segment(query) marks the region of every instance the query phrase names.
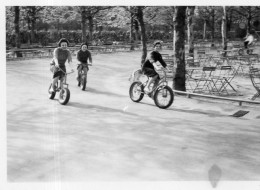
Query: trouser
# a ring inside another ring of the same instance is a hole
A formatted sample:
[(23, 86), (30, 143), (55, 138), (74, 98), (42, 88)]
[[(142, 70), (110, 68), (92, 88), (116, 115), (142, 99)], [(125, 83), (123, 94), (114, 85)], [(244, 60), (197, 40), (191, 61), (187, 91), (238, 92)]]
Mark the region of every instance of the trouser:
[(244, 46), (247, 50), (248, 47), (249, 41), (245, 41), (244, 44)]

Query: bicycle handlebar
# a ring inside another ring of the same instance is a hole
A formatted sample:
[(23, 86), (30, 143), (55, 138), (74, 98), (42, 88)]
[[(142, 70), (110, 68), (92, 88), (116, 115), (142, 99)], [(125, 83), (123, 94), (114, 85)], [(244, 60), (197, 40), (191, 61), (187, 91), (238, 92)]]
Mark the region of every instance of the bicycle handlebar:
[(75, 71), (73, 70), (70, 72), (65, 72), (58, 66), (54, 66), (58, 68), (58, 71), (62, 71), (63, 73), (67, 75), (73, 73)]

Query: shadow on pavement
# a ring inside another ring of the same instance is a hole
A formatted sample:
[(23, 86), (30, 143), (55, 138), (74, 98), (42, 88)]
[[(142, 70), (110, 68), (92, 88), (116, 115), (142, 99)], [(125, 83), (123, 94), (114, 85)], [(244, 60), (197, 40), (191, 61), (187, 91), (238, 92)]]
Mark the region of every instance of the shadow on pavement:
[(96, 105), (83, 104), (77, 103), (69, 103), (68, 106), (69, 106), (82, 109), (92, 109), (96, 111), (97, 112), (107, 112), (111, 113), (112, 112), (116, 112), (128, 115), (134, 116), (138, 116), (140, 115), (132, 113), (126, 112), (124, 111), (122, 107), (122, 110), (118, 109), (112, 108)]
[(122, 95), (110, 92), (99, 91), (99, 90), (93, 88), (87, 87), (86, 88), (85, 92), (87, 92), (99, 94), (111, 96), (124, 97), (128, 97), (126, 95)]
[[(189, 110), (174, 108), (174, 104), (173, 102), (172, 106), (166, 109), (162, 109), (162, 110), (180, 112), (184, 113), (197, 114), (201, 114), (206, 115), (210, 117), (228, 117), (229, 115), (218, 113), (220, 112), (215, 112), (211, 110), (201, 110), (195, 109)], [(142, 104), (153, 107), (157, 107), (156, 106), (155, 104), (151, 104), (142, 102), (139, 102), (139, 104)], [(158, 109), (160, 109), (159, 107)]]

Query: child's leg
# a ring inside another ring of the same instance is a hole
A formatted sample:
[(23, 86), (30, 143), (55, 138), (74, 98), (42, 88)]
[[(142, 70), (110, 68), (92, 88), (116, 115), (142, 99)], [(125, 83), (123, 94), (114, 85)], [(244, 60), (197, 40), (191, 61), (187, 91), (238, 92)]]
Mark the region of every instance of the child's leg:
[(83, 70), (86, 77), (86, 81), (87, 80), (87, 76), (88, 68), (87, 67), (83, 67)]
[(247, 50), (248, 43), (250, 42), (246, 41), (244, 42), (244, 46)]
[(54, 87), (55, 85), (58, 81), (59, 77), (54, 77), (56, 78), (53, 78), (52, 84), (51, 91), (54, 91)]
[[(154, 87), (152, 88), (154, 88), (158, 85), (159, 81), (159, 77), (157, 77), (154, 82)], [(157, 76), (158, 76), (158, 75), (157, 74)]]
[(146, 91), (150, 89), (150, 84), (157, 79), (158, 75), (153, 76), (155, 77), (150, 77), (148, 82), (145, 88)]
[(61, 77), (60, 81), (60, 85), (61, 89), (63, 89), (63, 85), (64, 77), (65, 76)]

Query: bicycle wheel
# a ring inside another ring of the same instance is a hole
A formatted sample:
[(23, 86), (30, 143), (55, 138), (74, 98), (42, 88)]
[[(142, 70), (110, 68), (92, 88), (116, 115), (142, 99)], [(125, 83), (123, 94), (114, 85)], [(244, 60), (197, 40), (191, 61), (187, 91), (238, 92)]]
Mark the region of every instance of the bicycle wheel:
[(249, 55), (253, 54), (253, 50), (252, 49), (248, 49), (247, 52), (248, 56)]
[(144, 95), (144, 88), (141, 82), (137, 81), (137, 82), (132, 83), (129, 90), (129, 95), (132, 101), (136, 102), (140, 102), (143, 99)]
[(85, 90), (87, 81), (86, 80), (86, 76), (82, 76), (81, 79), (80, 86), (83, 91)]
[(54, 98), (56, 94), (55, 90), (54, 92), (50, 92), (51, 86), (52, 88), (52, 83), (51, 83), (48, 90), (49, 95), (49, 99), (54, 99)]
[(174, 95), (172, 89), (168, 86), (162, 86), (164, 87), (159, 87), (156, 91), (154, 95), (154, 101), (157, 107), (164, 109), (168, 108), (172, 104), (174, 99)]
[(238, 51), (238, 55), (243, 55), (244, 53), (243, 49), (239, 49)]
[(60, 90), (59, 97), (59, 103), (63, 105), (66, 105), (68, 102), (70, 98), (70, 93), (69, 89), (65, 88), (64, 88)]

